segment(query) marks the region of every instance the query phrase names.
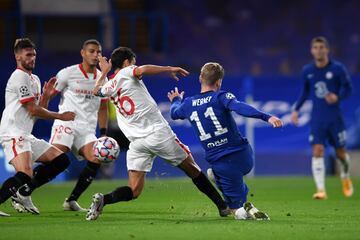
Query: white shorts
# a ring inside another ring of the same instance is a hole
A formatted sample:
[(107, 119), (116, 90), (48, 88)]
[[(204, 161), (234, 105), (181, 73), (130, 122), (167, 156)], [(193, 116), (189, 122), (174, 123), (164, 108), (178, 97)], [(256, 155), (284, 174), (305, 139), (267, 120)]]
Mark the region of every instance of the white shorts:
[(93, 142), (97, 140), (97, 138), (94, 131), (90, 131), (82, 128), (83, 129), (77, 128), (72, 128), (67, 126), (61, 125), (53, 125), (51, 133), (50, 144), (56, 144), (63, 145), (69, 148), (77, 158), (79, 160), (83, 160), (84, 158), (83, 157), (79, 155), (79, 150), (84, 146), (89, 143)]
[(14, 158), (19, 154), (28, 151), (32, 153), (32, 161), (34, 162), (38, 160), (51, 146), (49, 143), (44, 140), (35, 138), (33, 135), (27, 135), (29, 136), (3, 137), (1, 139), (1, 143), (3, 147), (6, 158), (9, 163)]
[(178, 140), (176, 136), (170, 128), (171, 127), (165, 127), (157, 131), (144, 138), (140, 138), (130, 143), (129, 149), (127, 152), (127, 169), (139, 171), (150, 172), (152, 168), (154, 158), (158, 156), (162, 158), (174, 166), (178, 166), (180, 164), (191, 154), (189, 148)]

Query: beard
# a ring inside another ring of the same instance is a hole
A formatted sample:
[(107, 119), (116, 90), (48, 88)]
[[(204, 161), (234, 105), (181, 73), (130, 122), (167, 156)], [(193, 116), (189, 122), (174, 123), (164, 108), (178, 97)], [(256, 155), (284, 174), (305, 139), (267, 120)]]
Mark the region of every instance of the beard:
[(27, 64), (24, 62), (21, 63), (21, 64), (23, 68), (29, 71), (32, 71), (34, 69), (35, 65), (35, 63), (33, 64)]

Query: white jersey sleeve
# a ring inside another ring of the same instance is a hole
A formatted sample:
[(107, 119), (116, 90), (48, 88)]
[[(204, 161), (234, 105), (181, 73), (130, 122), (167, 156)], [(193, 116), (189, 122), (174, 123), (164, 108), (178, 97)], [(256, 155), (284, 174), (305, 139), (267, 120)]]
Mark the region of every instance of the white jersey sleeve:
[(57, 73), (56, 78), (57, 80), (55, 86), (55, 90), (58, 92), (62, 92), (67, 86), (67, 81), (69, 78), (69, 72), (66, 67)]
[(110, 80), (109, 80), (106, 82), (105, 83), (100, 90), (101, 91), (101, 95), (107, 97), (111, 96), (115, 96), (120, 88), (121, 88), (121, 81), (125, 80), (126, 79), (138, 80), (141, 78), (136, 77), (135, 74), (135, 69), (138, 67), (135, 65), (131, 65), (131, 66), (121, 69), (121, 74), (122, 78), (117, 78), (115, 77)]
[(14, 86), (16, 93), (17, 91), (18, 98), (19, 100), (22, 104), (35, 99), (36, 98), (32, 90), (31, 82), (28, 79), (25, 74), (21, 75), (19, 74), (17, 78), (17, 81), (14, 81)]

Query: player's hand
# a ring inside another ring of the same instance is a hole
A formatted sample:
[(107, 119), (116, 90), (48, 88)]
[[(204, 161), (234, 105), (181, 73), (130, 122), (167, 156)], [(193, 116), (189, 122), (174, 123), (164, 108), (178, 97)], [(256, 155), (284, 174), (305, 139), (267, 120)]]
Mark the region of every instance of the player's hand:
[(167, 95), (171, 103), (175, 97), (181, 97), (179, 98), (183, 99), (184, 93), (184, 92), (183, 90), (180, 94), (177, 87), (175, 87), (175, 89), (170, 91)]
[(297, 111), (293, 111), (291, 115), (291, 122), (296, 126), (298, 126), (299, 122), (298, 112)]
[(179, 81), (179, 79), (177, 75), (178, 74), (182, 76), (184, 76), (184, 77), (189, 75), (189, 72), (184, 69), (183, 69), (179, 67), (171, 67), (170, 69), (170, 73), (171, 77), (178, 81)]
[(108, 74), (111, 70), (112, 66), (111, 59), (108, 61), (107, 62), (107, 58), (102, 56), (100, 53), (98, 57), (99, 63), (99, 65), (102, 73)]
[(55, 89), (56, 79), (57, 81), (56, 77), (52, 77), (52, 79), (51, 77), (47, 83), (46, 80), (43, 86), (43, 90), (42, 88), (43, 94), (42, 92), (43, 97), (48, 98), (48, 99), (52, 97), (52, 96), (55, 92)]
[(274, 116), (273, 116), (269, 118), (268, 122), (275, 128), (279, 128), (283, 126), (283, 125), (282, 121), (278, 118)]
[(73, 112), (67, 111), (62, 113), (61, 113), (59, 117), (60, 120), (67, 121), (73, 121), (75, 118), (76, 114)]
[(325, 98), (326, 102), (329, 104), (334, 104), (338, 102), (338, 97), (337, 95), (333, 93), (330, 93), (326, 95)]

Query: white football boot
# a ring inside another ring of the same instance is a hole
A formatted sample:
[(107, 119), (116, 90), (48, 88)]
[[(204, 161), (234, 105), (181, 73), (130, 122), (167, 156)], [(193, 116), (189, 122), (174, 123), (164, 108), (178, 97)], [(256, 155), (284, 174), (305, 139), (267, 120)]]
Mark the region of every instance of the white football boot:
[(75, 211), (86, 212), (89, 210), (84, 208), (83, 208), (76, 202), (78, 201), (72, 200), (73, 201), (68, 201), (68, 199), (66, 198), (63, 204), (63, 207), (64, 211)]
[[(17, 190), (16, 194), (11, 197), (12, 201), (13, 201), (22, 206), (25, 210), (33, 214), (40, 214), (40, 212), (37, 207), (33, 204), (31, 197), (32, 196), (22, 196)], [(14, 206), (15, 205), (17, 204), (12, 204), (15, 209), (18, 211)], [(20, 205), (19, 207), (20, 210)]]
[(0, 211), (0, 217), (9, 217), (10, 215), (4, 212)]
[(269, 216), (264, 212), (258, 210), (252, 203), (248, 202), (245, 202), (243, 206), (245, 210), (252, 219), (257, 220), (270, 220)]
[(104, 205), (104, 195), (100, 193), (96, 193), (93, 197), (91, 206), (90, 207), (86, 216), (86, 220), (91, 221), (91, 220), (95, 220), (99, 217), (102, 212)]

